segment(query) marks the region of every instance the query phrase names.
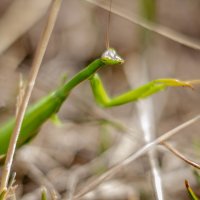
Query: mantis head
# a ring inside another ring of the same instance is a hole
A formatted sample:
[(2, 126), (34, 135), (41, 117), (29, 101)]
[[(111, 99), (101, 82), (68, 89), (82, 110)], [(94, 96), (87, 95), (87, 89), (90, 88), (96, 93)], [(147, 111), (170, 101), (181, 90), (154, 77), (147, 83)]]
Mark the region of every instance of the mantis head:
[(124, 63), (124, 61), (117, 53), (113, 48), (109, 48), (102, 54), (101, 59), (101, 61), (106, 64), (111, 65), (120, 64)]

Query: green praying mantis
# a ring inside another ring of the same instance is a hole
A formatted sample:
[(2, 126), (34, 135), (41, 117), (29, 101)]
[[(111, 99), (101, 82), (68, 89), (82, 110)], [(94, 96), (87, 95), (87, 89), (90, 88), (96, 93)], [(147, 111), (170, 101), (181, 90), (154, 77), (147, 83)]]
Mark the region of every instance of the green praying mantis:
[[(37, 134), (42, 124), (59, 111), (60, 107), (70, 94), (73, 89), (82, 82), (86, 80), (90, 80), (91, 87), (96, 101), (100, 106), (105, 107), (110, 107), (117, 106), (145, 98), (166, 88), (172, 86), (178, 87), (181, 86), (192, 87), (192, 81), (182, 81), (174, 79), (160, 79), (154, 80), (136, 89), (127, 92), (119, 96), (112, 98), (108, 96), (105, 90), (102, 82), (97, 72), (100, 68), (107, 66), (111, 66), (124, 63), (124, 61), (117, 53), (114, 49), (109, 48), (102, 54), (101, 58), (95, 60), (85, 68), (72, 77), (72, 78), (54, 91), (37, 102), (34, 105), (30, 106), (25, 115), (22, 125), (17, 145), (17, 148), (21, 146)], [(6, 154), (13, 129), (15, 122), (15, 118), (13, 117), (0, 127), (0, 155)]]

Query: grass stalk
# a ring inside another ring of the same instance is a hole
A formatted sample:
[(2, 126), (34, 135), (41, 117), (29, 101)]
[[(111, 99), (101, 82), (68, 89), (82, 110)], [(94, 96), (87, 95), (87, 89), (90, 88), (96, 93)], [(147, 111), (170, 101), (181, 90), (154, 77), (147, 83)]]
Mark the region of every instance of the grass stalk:
[(197, 169), (200, 169), (200, 165), (197, 163), (189, 159), (181, 153), (176, 149), (166, 142), (162, 142), (161, 144), (165, 147), (176, 156), (182, 160), (186, 163), (192, 166)]
[(33, 61), (30, 74), (29, 80), (24, 93), (22, 101), (19, 107), (19, 110), (16, 117), (16, 121), (13, 133), (10, 142), (9, 147), (7, 153), (5, 164), (3, 168), (0, 190), (1, 191), (8, 188), (7, 187), (9, 178), (13, 161), (13, 159), (20, 131), (24, 116), (34, 85), (44, 56), (50, 37), (53, 30), (62, 0), (53, 0), (49, 13), (48, 19), (41, 36), (39, 41)]

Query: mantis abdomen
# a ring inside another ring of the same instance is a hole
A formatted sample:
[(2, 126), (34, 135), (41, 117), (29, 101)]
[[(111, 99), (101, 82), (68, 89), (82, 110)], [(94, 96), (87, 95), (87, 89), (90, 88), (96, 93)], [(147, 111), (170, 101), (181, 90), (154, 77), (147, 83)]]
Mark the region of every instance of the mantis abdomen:
[[(17, 145), (18, 147), (25, 143), (28, 140), (34, 136), (37, 132), (39, 128), (47, 119), (51, 117), (51, 115), (57, 112), (63, 101), (56, 93), (56, 92), (57, 91), (53, 92), (49, 95), (41, 100), (37, 103), (29, 108), (25, 115), (21, 129)], [(13, 131), (15, 120), (15, 118), (11, 118), (7, 123), (0, 128), (0, 142), (1, 140), (0, 149), (0, 154), (5, 154), (7, 150), (11, 135)]]

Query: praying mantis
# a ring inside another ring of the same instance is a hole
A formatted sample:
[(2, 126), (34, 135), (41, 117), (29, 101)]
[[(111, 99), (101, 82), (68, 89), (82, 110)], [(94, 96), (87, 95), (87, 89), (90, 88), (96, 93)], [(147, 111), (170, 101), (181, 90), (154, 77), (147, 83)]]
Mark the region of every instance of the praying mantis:
[[(100, 58), (95, 60), (85, 68), (76, 74), (68, 81), (59, 87), (48, 95), (44, 97), (33, 105), (29, 107), (25, 115), (22, 125), (17, 145), (18, 148), (39, 133), (39, 129), (50, 117), (58, 112), (63, 103), (67, 98), (72, 90), (82, 82), (86, 80), (89, 80), (96, 101), (100, 106), (105, 107), (110, 107), (122, 105), (131, 102), (146, 98), (153, 94), (165, 89), (168, 87), (192, 87), (192, 81), (182, 81), (175, 79), (160, 79), (154, 80), (133, 90), (132, 90), (113, 98), (110, 98), (105, 90), (102, 82), (97, 72), (101, 68), (107, 66), (112, 66), (125, 63), (124, 61), (113, 48), (108, 48), (102, 55)], [(0, 155), (6, 154), (8, 148), (9, 142), (13, 129), (15, 122), (15, 118), (12, 118), (0, 127)]]

